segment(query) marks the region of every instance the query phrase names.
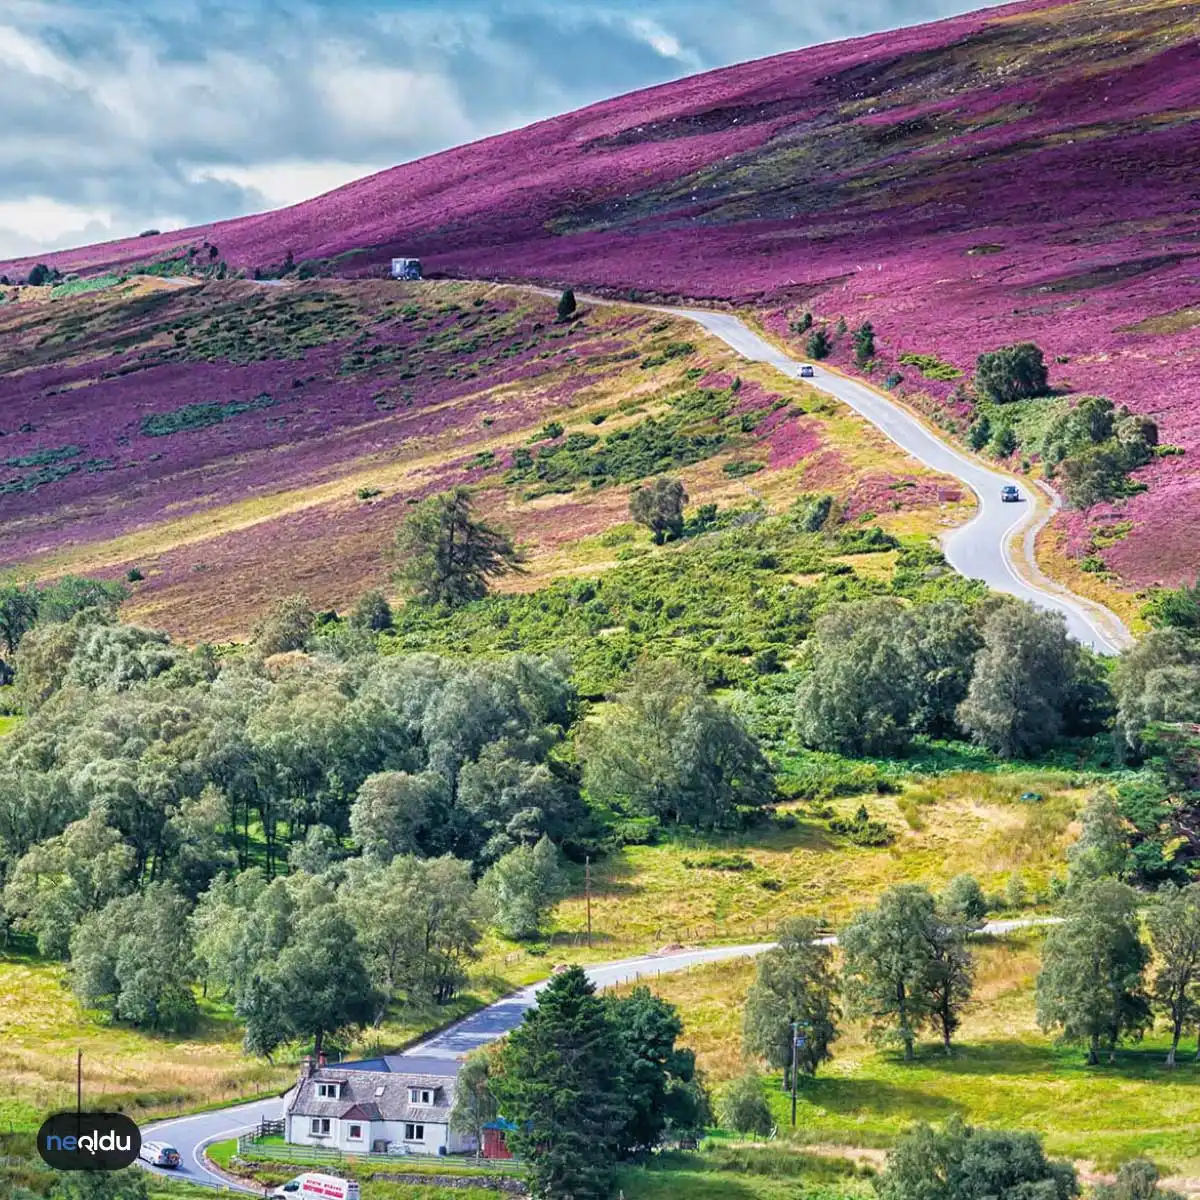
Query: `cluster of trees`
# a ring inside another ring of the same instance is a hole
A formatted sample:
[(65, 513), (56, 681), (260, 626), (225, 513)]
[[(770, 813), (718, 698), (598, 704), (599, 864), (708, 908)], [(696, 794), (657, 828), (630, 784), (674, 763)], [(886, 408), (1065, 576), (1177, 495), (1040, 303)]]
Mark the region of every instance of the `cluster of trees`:
[(1115, 877), (1121, 866), (1119, 816), (1108, 797), (1100, 797), (1086, 812), (1083, 835), (1072, 851), (1071, 874), (1062, 924), (1053, 928), (1047, 937), (1037, 987), (1037, 1017), (1043, 1028), (1058, 1030), (1065, 1040), (1085, 1044), (1089, 1064), (1098, 1063), (1103, 1049), (1113, 1062), (1118, 1045), (1125, 1039), (1139, 1039), (1160, 1015), (1172, 1034), (1166, 1064), (1174, 1068), (1181, 1039), (1189, 1028), (1197, 1031), (1197, 1057), (1200, 1061), (1200, 884), (1166, 884), (1155, 894), (1144, 918), (1150, 941), (1143, 937), (1138, 893)]
[(55, 582), (40, 586), (33, 581), (0, 580), (0, 679), (0, 686), (11, 683), (14, 676), (12, 661), (25, 635), (39, 624), (62, 623), (81, 610), (96, 608), (106, 612), (115, 612), (129, 593), (122, 585), (72, 576), (66, 576)]
[[(901, 885), (884, 892), (876, 906), (859, 912), (839, 937), (844, 962), (840, 976), (834, 966), (834, 952), (829, 938), (822, 938), (819, 923), (809, 918), (792, 918), (781, 925), (774, 948), (760, 955), (744, 1012), (743, 1044), (747, 1055), (782, 1070), (789, 1085), (794, 1052), (797, 1071), (814, 1076), (822, 1063), (832, 1058), (841, 1015), (866, 1019), (872, 1040), (902, 1045), (905, 1059), (912, 1060), (916, 1038), (923, 1027), (935, 1030), (949, 1055), (963, 1008), (971, 996), (975, 966), (966, 942), (982, 925), (984, 899), (975, 880), (963, 875), (937, 897), (919, 885)], [(803, 1036), (803, 1045), (793, 1048), (793, 1032)]]
[[(1127, 492), (1129, 473), (1151, 461), (1158, 443), (1158, 428), (1152, 418), (1134, 413), (1104, 397), (1084, 396), (1072, 405), (1060, 401), (1028, 437), (1008, 419), (992, 419), (997, 414), (982, 411), (968, 432), (968, 442), (976, 451), (988, 447), (1001, 458), (1020, 450), (1040, 456), (1049, 477), (1057, 477), (1068, 503), (1080, 510)], [(979, 398), (997, 406), (1047, 395), (1048, 373), (1043, 352), (1034, 343), (1022, 343), (978, 356), (974, 390)]]
[(918, 733), (936, 737), (967, 736), (1005, 757), (1033, 757), (1065, 737), (1099, 732), (1111, 716), (1111, 702), (1098, 660), (1069, 637), (1062, 616), (1011, 600), (990, 600), (971, 606), (951, 600), (910, 607), (888, 598), (845, 604), (821, 616), (807, 645), (807, 670), (796, 693), (796, 729), (803, 742), (817, 748), (856, 756), (902, 753)]
[(34, 1191), (18, 1185), (10, 1195), (10, 1200), (152, 1200), (147, 1181), (150, 1175), (134, 1167), (115, 1172), (97, 1172), (56, 1173), (48, 1191)]
[(508, 1135), (509, 1146), (529, 1163), (533, 1194), (601, 1200), (611, 1194), (617, 1162), (642, 1159), (668, 1137), (695, 1136), (711, 1122), (708, 1094), (690, 1051), (676, 1045), (683, 1027), (675, 1007), (640, 986), (625, 996), (599, 996), (583, 970), (576, 966), (550, 979), (524, 1020), (495, 1053), (477, 1052), (465, 1065), (450, 1122), (455, 1128), (478, 1135), (484, 1123), (500, 1113), (515, 1127)]
[[(962, 874), (937, 897), (919, 885), (899, 885), (886, 891), (875, 906), (859, 912), (841, 933), (842, 969), (837, 972), (831, 942), (814, 919), (793, 918), (780, 925), (776, 946), (760, 956), (744, 1010), (743, 1043), (747, 1056), (783, 1071), (788, 1085), (794, 1060), (797, 1071), (811, 1076), (832, 1056), (842, 1015), (864, 1019), (872, 1041), (901, 1045), (906, 1061), (914, 1057), (915, 1041), (923, 1028), (934, 1031), (948, 1054), (973, 988), (975, 966), (968, 940), (982, 928), (987, 901), (974, 877)], [(1098, 1063), (1102, 1049), (1112, 1057), (1123, 1038), (1140, 1037), (1160, 1014), (1173, 1035), (1166, 1063), (1173, 1067), (1184, 1032), (1196, 1030), (1200, 1060), (1200, 884), (1160, 889), (1146, 919), (1150, 942), (1142, 940), (1136, 894), (1129, 886), (1101, 873), (1106, 864), (1085, 836), (1073, 858), (1063, 921), (1048, 934), (1037, 986), (1038, 1023), (1087, 1048), (1088, 1063)], [(795, 1033), (804, 1040), (794, 1048)]]
[(1124, 406), (1118, 409), (1109, 399), (1102, 397), (1083, 397), (1074, 405), (1057, 416), (1043, 432), (1037, 447), (1051, 477), (1058, 476), (1067, 501), (1074, 507), (1082, 509), (1125, 492), (1128, 473), (1150, 462), (1158, 442), (1158, 427), (1151, 417), (1132, 413)]
[(636, 815), (652, 817), (665, 824), (684, 824), (707, 829), (736, 825), (740, 813), (769, 803), (775, 796), (774, 771), (759, 746), (733, 711), (710, 697), (698, 677), (671, 660), (640, 663), (631, 673), (627, 687), (613, 701), (599, 722), (580, 729), (580, 751), (584, 761), (583, 778), (590, 801)]
[[(262, 626), (263, 645), (221, 661), (208, 647), (189, 651), (92, 607), (51, 622), (49, 597), (12, 656), (26, 720), (5, 742), (6, 769), (0, 785), (0, 924), (34, 936), (43, 955), (71, 959), (71, 979), (84, 1002), (146, 1027), (180, 1030), (195, 1021), (192, 980), (219, 987), (246, 1019), (249, 1040), (257, 1049), (382, 1017), (389, 1001), (441, 1002), (455, 993), (486, 920), (515, 936), (536, 936), (565, 886), (563, 855), (602, 833), (580, 796), (579, 769), (559, 753), (578, 704), (563, 664), (520, 656), (473, 667), (436, 658), (277, 652), (323, 640), (311, 611), (289, 603)], [(289, 998), (306, 991), (287, 975), (323, 958), (340, 983), (332, 991), (365, 998), (358, 1010), (317, 1019), (288, 1010)], [(229, 963), (214, 949), (213, 927), (253, 945), (260, 972), (242, 955)], [(270, 911), (279, 919), (266, 931), (234, 933), (240, 921), (261, 922)], [(378, 606), (363, 604), (361, 620), (368, 630), (378, 618)], [(339, 948), (339, 955), (316, 954), (316, 944)]]

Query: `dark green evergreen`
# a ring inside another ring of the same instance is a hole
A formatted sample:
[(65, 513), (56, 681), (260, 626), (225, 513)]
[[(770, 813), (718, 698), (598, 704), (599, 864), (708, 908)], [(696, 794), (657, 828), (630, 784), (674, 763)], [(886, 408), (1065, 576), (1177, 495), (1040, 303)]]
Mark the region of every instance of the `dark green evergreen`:
[(493, 1086), (502, 1114), (517, 1127), (507, 1136), (510, 1147), (529, 1164), (529, 1180), (534, 1195), (551, 1200), (605, 1200), (612, 1194), (615, 1168), (634, 1111), (630, 1096), (631, 1061), (628, 1046), (611, 1021), (607, 1005), (580, 967), (574, 966), (550, 980), (521, 1024), (509, 1037), (500, 1054), (499, 1070)]

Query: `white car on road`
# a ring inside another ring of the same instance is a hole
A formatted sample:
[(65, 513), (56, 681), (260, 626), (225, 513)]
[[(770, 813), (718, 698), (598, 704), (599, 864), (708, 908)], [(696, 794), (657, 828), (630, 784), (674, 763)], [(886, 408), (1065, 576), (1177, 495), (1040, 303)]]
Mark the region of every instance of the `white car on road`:
[(175, 1169), (179, 1167), (182, 1158), (176, 1148), (162, 1141), (147, 1141), (142, 1143), (137, 1157), (152, 1166)]
[(800, 367), (800, 376), (803, 378), (810, 378), (814, 377), (815, 373), (813, 366), (805, 364)]

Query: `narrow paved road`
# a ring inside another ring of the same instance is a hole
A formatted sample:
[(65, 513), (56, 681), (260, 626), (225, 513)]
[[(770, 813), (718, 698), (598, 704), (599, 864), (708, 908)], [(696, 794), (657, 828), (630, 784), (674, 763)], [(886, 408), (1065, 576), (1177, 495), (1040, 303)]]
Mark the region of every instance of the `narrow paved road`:
[[(979, 507), (974, 519), (943, 537), (943, 549), (949, 563), (962, 575), (982, 580), (994, 589), (1064, 614), (1071, 635), (1100, 653), (1113, 655), (1132, 642), (1131, 636), (1116, 614), (1049, 582), (1029, 578), (1040, 574), (1032, 562), (1019, 571), (1010, 544), (1020, 528), (1037, 520), (1036, 507), (1030, 503), (1029, 483), (987, 467), (941, 439), (910, 412), (864, 384), (814, 363), (814, 374), (809, 383), (835, 397), (877, 427), (898, 446), (927, 467), (960, 480), (978, 497)], [(800, 378), (801, 363), (772, 344), (733, 314), (708, 310), (651, 306), (661, 311), (694, 321), (749, 360), (766, 363), (790, 377)], [(1015, 483), (1022, 490), (1019, 504), (1001, 501), (1001, 487)]]
[[(256, 1126), (262, 1119), (275, 1120), (283, 1117), (285, 1102), (283, 1098), (269, 1097), (215, 1111), (151, 1123), (142, 1128), (143, 1140), (163, 1140), (178, 1148), (182, 1161), (179, 1170), (155, 1172), (213, 1188), (261, 1195), (257, 1188), (232, 1183), (206, 1168), (203, 1151), (213, 1142), (230, 1139)], [(550, 981), (545, 979), (497, 1002), (404, 1052), (406, 1056), (452, 1060), (500, 1038), (520, 1024), (525, 1012), (535, 1004), (537, 993)], [(607, 988), (708, 963), (756, 956), (774, 943), (757, 943), (684, 950), (666, 955), (647, 955), (586, 968), (588, 976), (600, 988)], [(1034, 925), (1056, 923), (1057, 918), (1027, 918), (989, 922), (981, 933), (999, 936)], [(824, 944), (836, 944), (836, 936), (821, 939)]]
[[(965, 483), (979, 500), (976, 515), (967, 523), (944, 536), (941, 543), (948, 562), (963, 576), (981, 580), (993, 589), (1063, 614), (1071, 636), (1102, 654), (1114, 655), (1133, 643), (1132, 636), (1117, 615), (1101, 605), (1082, 598), (1044, 576), (1033, 557), (1033, 535), (1052, 513), (1040, 512), (1031, 499), (1031, 483), (986, 466), (943, 440), (907, 409), (860, 382), (814, 363), (810, 385), (835, 397), (877, 427), (900, 448), (927, 467)], [(639, 307), (694, 321), (750, 361), (764, 362), (792, 378), (799, 378), (802, 364), (768, 341), (732, 313), (656, 305), (641, 305), (578, 293), (577, 300), (591, 304)], [(1016, 484), (1022, 495), (1019, 503), (1003, 503), (999, 491), (1007, 484)], [(527, 285), (523, 290), (557, 299), (559, 291)], [(1023, 528), (1026, 533), (1014, 559), (1012, 541)], [(283, 286), (286, 280), (257, 280), (263, 286)]]

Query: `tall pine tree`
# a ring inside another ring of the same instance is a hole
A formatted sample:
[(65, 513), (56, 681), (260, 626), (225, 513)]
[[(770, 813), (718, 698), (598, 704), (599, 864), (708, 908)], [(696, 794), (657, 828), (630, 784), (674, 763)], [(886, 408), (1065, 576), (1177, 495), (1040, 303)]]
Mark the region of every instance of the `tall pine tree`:
[(494, 1088), (503, 1116), (517, 1126), (507, 1139), (514, 1152), (529, 1162), (532, 1193), (547, 1200), (606, 1200), (612, 1189), (615, 1163), (631, 1111), (626, 1095), (629, 1055), (623, 1039), (610, 1020), (606, 1006), (581, 968), (574, 966), (548, 982), (522, 1024), (510, 1036), (502, 1051)]

